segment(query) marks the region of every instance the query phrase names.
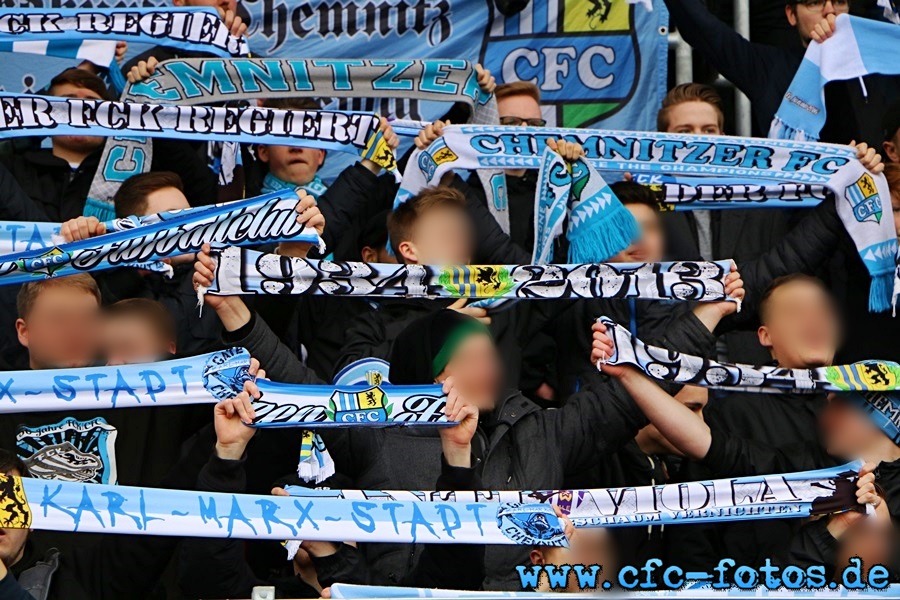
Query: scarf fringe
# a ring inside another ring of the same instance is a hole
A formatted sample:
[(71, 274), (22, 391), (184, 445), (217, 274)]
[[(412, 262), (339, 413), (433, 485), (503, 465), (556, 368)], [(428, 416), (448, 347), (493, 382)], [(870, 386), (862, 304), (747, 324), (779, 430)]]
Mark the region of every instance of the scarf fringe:
[(640, 232), (637, 224), (631, 213), (620, 203), (615, 206), (611, 206), (602, 213), (602, 219), (590, 227), (570, 228), (567, 236), (569, 243), (568, 261), (574, 264), (603, 262), (608, 260), (628, 247), (632, 242), (640, 237)]
[(776, 115), (771, 123), (768, 137), (772, 139), (781, 139), (799, 141), (817, 142), (819, 137), (813, 136), (801, 129), (795, 129), (789, 125)]
[(873, 275), (871, 279), (869, 298), (869, 312), (877, 313), (888, 312), (896, 301), (894, 286), (894, 272), (883, 274)]
[(106, 202), (93, 198), (87, 197), (83, 213), (83, 216), (89, 217), (93, 216), (102, 222), (110, 221), (116, 218), (114, 204), (111, 202)]

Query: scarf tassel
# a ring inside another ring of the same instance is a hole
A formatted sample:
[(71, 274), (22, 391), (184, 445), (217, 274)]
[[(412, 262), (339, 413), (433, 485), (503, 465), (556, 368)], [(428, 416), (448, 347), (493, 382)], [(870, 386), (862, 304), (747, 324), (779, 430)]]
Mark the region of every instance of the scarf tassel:
[(801, 129), (797, 129), (789, 125), (783, 120), (776, 115), (771, 123), (768, 137), (772, 139), (779, 139), (814, 142), (818, 141), (818, 137), (810, 135)]
[(622, 205), (617, 203), (604, 210), (602, 220), (587, 227), (570, 228), (567, 236), (569, 243), (568, 262), (574, 264), (592, 263), (606, 261), (625, 249), (635, 240), (639, 239), (641, 234), (637, 224), (631, 213)]
[(87, 217), (95, 216), (100, 222), (107, 222), (116, 218), (114, 204), (111, 202), (104, 202), (94, 198), (88, 197), (85, 204), (83, 215)]
[(894, 273), (889, 273), (872, 276), (871, 280), (869, 296), (869, 311), (875, 313), (885, 312), (890, 310), (895, 300), (894, 295)]

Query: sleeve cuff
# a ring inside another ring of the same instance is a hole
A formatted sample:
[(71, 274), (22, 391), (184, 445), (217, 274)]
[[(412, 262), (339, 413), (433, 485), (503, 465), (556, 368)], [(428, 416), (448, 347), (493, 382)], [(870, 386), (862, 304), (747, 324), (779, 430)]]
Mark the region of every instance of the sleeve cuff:
[(442, 453), (441, 458), (441, 472), (436, 485), (437, 490), (448, 491), (477, 490), (480, 486), (479, 478), (476, 471), (477, 466), (480, 461), (473, 455), (471, 459), (472, 468), (450, 466)]
[(240, 460), (228, 460), (219, 458), (213, 451), (208, 461), (198, 476), (197, 486), (199, 490), (218, 492), (244, 492), (246, 488), (246, 474), (245, 470), (246, 454)]
[(223, 334), (223, 341), (229, 345), (244, 345), (239, 343), (246, 339), (251, 333), (256, 325), (257, 315), (255, 312), (251, 312), (251, 316), (248, 322), (243, 326), (237, 330), (231, 332), (225, 331)]

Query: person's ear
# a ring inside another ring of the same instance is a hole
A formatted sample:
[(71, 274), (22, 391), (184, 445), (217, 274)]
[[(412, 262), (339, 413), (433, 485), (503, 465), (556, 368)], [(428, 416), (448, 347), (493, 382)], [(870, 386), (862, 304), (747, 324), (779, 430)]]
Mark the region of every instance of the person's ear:
[(545, 562), (543, 554), (540, 550), (535, 548), (530, 551), (529, 556), (530, 560), (533, 565), (544, 566)]
[(18, 341), (23, 347), (28, 348), (28, 333), (27, 326), (25, 322), (22, 318), (18, 318), (15, 323), (17, 333)]
[(772, 348), (771, 336), (768, 330), (767, 326), (763, 325), (758, 328), (758, 337), (760, 344), (764, 347), (769, 349)]
[(317, 169), (321, 167), (324, 163), (326, 156), (326, 151), (324, 150), (319, 149), (318, 152), (319, 157), (317, 161)]
[(885, 154), (890, 161), (895, 162), (900, 162), (900, 150), (897, 146), (893, 141), (884, 141), (882, 145)]
[(168, 352), (170, 355), (174, 355), (176, 353), (177, 349), (176, 343), (173, 341), (168, 344)]
[(269, 153), (267, 146), (263, 145), (259, 145), (257, 149), (257, 154), (260, 161), (264, 163), (268, 163), (270, 158)]
[(789, 23), (792, 27), (796, 27), (797, 23), (796, 7), (787, 3), (785, 6), (785, 14), (787, 19)]
[(413, 243), (409, 241), (402, 241), (397, 248), (399, 250), (400, 254), (406, 263), (418, 263), (417, 249)]
[(363, 262), (370, 263), (377, 263), (378, 254), (376, 250), (369, 246), (364, 246), (361, 251), (361, 257)]

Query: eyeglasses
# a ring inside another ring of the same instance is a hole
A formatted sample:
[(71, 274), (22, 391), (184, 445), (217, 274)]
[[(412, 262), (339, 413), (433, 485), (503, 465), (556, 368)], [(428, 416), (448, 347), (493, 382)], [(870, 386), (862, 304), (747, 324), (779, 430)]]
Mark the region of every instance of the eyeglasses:
[[(797, 0), (796, 4), (802, 4), (809, 9), (814, 10), (822, 10), (825, 6), (825, 5), (829, 0)], [(844, 9), (849, 7), (849, 0), (830, 0), (835, 9)]]
[(500, 117), (500, 124), (504, 126), (520, 126), (525, 125), (533, 127), (542, 127), (546, 125), (547, 121), (541, 118), (525, 118), (513, 116)]

